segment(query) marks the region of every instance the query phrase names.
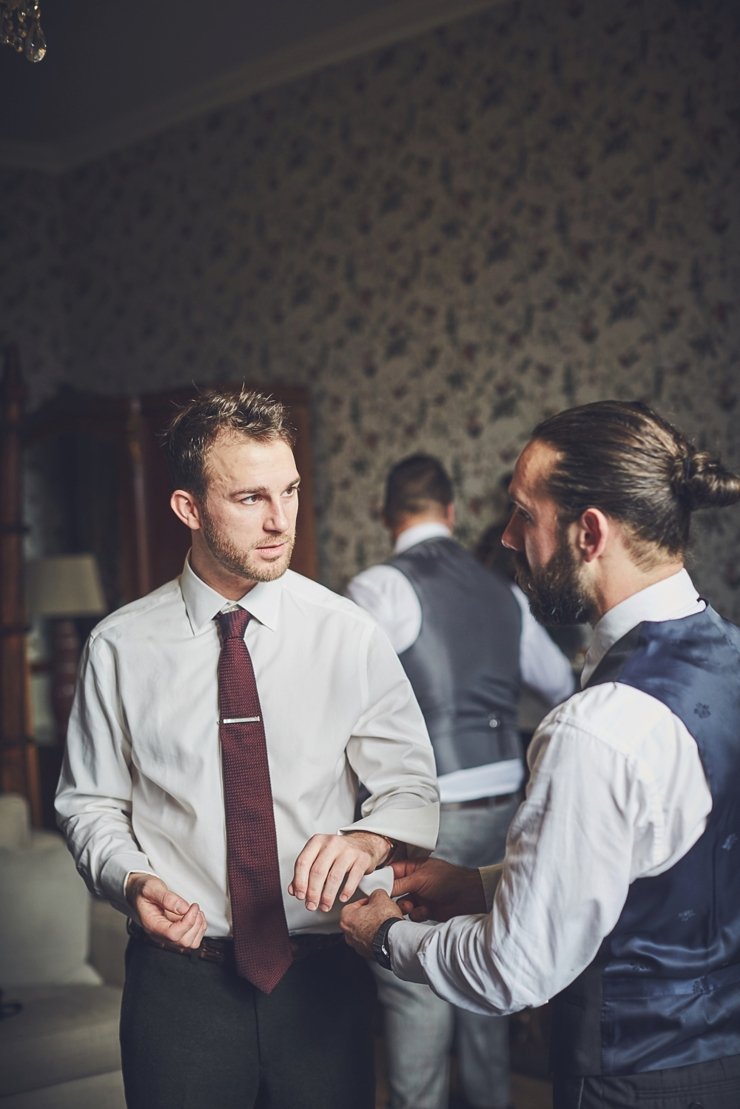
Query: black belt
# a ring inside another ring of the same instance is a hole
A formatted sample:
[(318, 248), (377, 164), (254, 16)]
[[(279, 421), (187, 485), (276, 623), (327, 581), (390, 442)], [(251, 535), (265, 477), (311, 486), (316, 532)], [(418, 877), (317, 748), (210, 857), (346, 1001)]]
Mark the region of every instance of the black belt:
[(451, 811), (469, 809), (482, 809), (502, 806), (509, 803), (518, 797), (518, 790), (507, 794), (466, 800), (457, 802), (442, 802), (440, 807), (442, 811)]
[[(199, 948), (190, 948), (180, 947), (150, 934), (128, 917), (127, 930), (132, 938), (169, 952), (202, 959), (226, 966), (234, 966), (234, 949), (233, 940), (229, 938), (203, 937)], [(310, 934), (303, 933), (290, 935), (290, 943), (294, 962), (308, 956), (339, 945), (345, 940), (341, 933), (318, 933)]]

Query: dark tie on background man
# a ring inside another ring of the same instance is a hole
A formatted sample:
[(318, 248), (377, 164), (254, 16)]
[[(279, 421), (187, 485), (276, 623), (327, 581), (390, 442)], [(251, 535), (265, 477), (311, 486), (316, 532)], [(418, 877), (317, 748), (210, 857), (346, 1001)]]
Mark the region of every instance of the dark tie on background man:
[(221, 742), (226, 824), (228, 874), (237, 972), (266, 994), (272, 991), (293, 961), (282, 896), (272, 795), (263, 722), (252, 662), (243, 637), (251, 615), (241, 607), (217, 614), (222, 642), (218, 668), (219, 704), (219, 733)]

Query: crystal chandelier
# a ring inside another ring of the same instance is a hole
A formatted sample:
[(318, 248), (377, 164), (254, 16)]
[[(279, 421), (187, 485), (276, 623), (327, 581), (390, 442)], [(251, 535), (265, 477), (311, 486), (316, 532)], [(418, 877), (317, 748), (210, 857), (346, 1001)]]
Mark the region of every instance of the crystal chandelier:
[(40, 0), (0, 0), (0, 44), (8, 45), (26, 57), (30, 62), (37, 62), (43, 59), (46, 53), (46, 41), (41, 25)]

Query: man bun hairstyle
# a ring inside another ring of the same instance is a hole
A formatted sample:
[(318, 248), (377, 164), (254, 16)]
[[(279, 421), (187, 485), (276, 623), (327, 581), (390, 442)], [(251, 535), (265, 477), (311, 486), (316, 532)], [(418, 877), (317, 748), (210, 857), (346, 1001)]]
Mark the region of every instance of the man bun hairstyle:
[(686, 497), (691, 511), (709, 507), (719, 507), (735, 503), (740, 497), (740, 477), (726, 470), (718, 459), (707, 451), (695, 449), (690, 444), (690, 449), (686, 456), (676, 460), (676, 467), (674, 473), (674, 487), (678, 495)]
[(683, 554), (689, 541), (691, 513), (698, 509), (728, 505), (740, 500), (740, 477), (726, 470), (717, 458), (706, 451), (698, 450), (684, 434), (642, 402), (626, 402), (606, 400), (571, 408), (542, 421), (532, 432), (532, 439), (549, 444), (559, 455), (545, 483), (547, 493), (555, 500), (562, 523), (575, 522), (587, 507), (596, 507), (629, 527), (635, 539), (655, 546), (672, 555)]
[(419, 453), (404, 458), (393, 466), (387, 477), (383, 513), (386, 524), (391, 527), (397, 526), (408, 516), (426, 512), (435, 507), (445, 508), (454, 501), (452, 482), (443, 465), (435, 456)]
[(207, 487), (207, 457), (210, 449), (221, 434), (232, 434), (263, 442), (282, 440), (292, 448), (296, 438), (284, 405), (273, 398), (243, 387), (232, 391), (205, 389), (180, 406), (162, 434), (162, 442), (173, 488), (186, 489), (199, 498), (204, 498)]

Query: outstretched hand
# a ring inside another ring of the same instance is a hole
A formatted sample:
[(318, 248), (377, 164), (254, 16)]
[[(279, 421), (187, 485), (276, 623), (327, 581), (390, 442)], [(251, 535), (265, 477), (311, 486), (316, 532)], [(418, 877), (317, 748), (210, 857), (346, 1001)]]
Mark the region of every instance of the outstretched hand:
[(309, 839), (296, 860), (293, 878), (288, 887), (289, 894), (304, 902), (306, 908), (311, 911), (318, 909), (327, 912), (332, 908), (337, 897), (341, 903), (348, 901), (356, 891), (362, 877), (375, 869), (389, 853), (389, 841), (383, 836), (362, 830), (345, 834), (316, 834)]
[(344, 906), (340, 918), (340, 925), (348, 944), (365, 957), (372, 956), (372, 941), (379, 926), (390, 917), (401, 919), (406, 915), (415, 922), (435, 921), (442, 922), (454, 916), (482, 913), (486, 911), (485, 898), (480, 872), (476, 869), (457, 867), (440, 859), (432, 858), (422, 862), (402, 861), (391, 864), (395, 875), (391, 897), (381, 890), (374, 891), (369, 898), (360, 899)]
[(139, 872), (130, 874), (125, 891), (126, 899), (134, 910), (143, 929), (159, 939), (170, 943), (176, 948), (195, 949), (199, 946), (207, 928), (207, 921), (197, 903), (190, 903), (169, 889), (163, 881), (154, 875)]
[(368, 898), (360, 899), (344, 906), (340, 916), (340, 926), (345, 935), (346, 942), (361, 955), (372, 957), (372, 941), (379, 926), (387, 919), (394, 916), (401, 920), (402, 912), (383, 890), (375, 890)]
[(485, 897), (480, 872), (476, 869), (456, 866), (441, 859), (430, 858), (420, 862), (402, 861), (392, 863), (395, 878), (391, 895), (395, 900), (400, 910), (415, 922), (435, 921), (444, 922), (455, 916), (481, 913), (486, 911)]

